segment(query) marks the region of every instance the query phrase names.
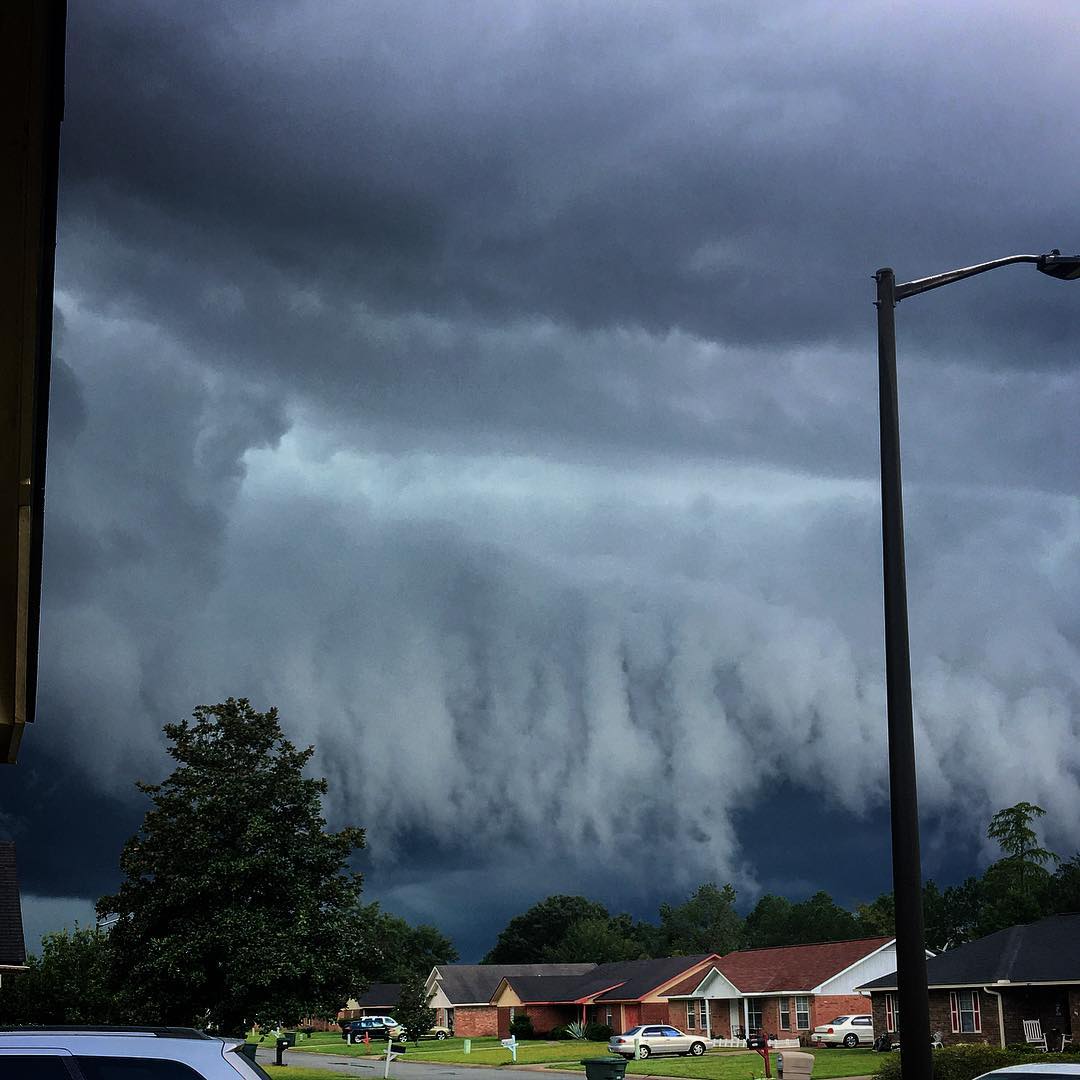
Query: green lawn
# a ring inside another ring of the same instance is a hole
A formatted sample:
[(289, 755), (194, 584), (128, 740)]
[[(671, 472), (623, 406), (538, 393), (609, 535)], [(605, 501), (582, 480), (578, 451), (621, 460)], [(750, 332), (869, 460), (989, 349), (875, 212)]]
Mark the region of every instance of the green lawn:
[[(456, 1058), (444, 1056), (458, 1054), (466, 1062), (472, 1061), (481, 1050), (500, 1049), (498, 1040), (494, 1038), (472, 1039), (473, 1052), (469, 1055), (462, 1055), (463, 1039), (448, 1039), (444, 1040), (424, 1039), (417, 1043), (407, 1042), (407, 1058), (436, 1061), (455, 1061)], [(328, 1054), (340, 1054), (350, 1057), (363, 1057), (383, 1054), (385, 1050), (385, 1041), (377, 1041), (367, 1045), (361, 1043), (347, 1044), (338, 1034), (333, 1039), (301, 1041), (294, 1047), (298, 1051)], [(504, 1052), (509, 1060), (509, 1051)]]
[[(688, 1078), (692, 1080), (760, 1080), (764, 1077), (763, 1060), (759, 1054), (751, 1052), (721, 1053), (711, 1052), (699, 1058), (656, 1056), (643, 1061), (629, 1061), (626, 1075), (652, 1075)], [(802, 1050), (813, 1054), (815, 1058), (813, 1073), (814, 1080), (870, 1075), (878, 1071), (886, 1056), (862, 1049), (844, 1050)], [(770, 1056), (773, 1077), (776, 1075), (776, 1050)]]
[[(577, 1063), (585, 1057), (606, 1056), (607, 1042), (590, 1042), (574, 1040), (548, 1041), (531, 1040), (518, 1043), (517, 1064), (543, 1064), (563, 1062)], [(442, 1044), (414, 1046), (410, 1043), (405, 1060), (429, 1061), (433, 1063), (487, 1065), (499, 1066), (512, 1064), (510, 1052), (495, 1041), (486, 1041), (478, 1047), (478, 1040), (473, 1040), (472, 1053), (466, 1054), (459, 1048), (441, 1049)], [(446, 1040), (456, 1042), (460, 1040)]]

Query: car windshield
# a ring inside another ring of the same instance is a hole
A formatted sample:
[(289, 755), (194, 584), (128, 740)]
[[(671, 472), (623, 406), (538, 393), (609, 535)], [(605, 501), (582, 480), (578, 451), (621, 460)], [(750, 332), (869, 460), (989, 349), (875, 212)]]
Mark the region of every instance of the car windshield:
[(624, 1033), (624, 1035), (631, 1036), (639, 1033), (643, 1030), (641, 1026), (637, 1026), (630, 1029)]
[(841, 1024), (845, 1023), (849, 1020), (849, 1016), (840, 1016), (835, 1018), (828, 1023), (833, 1024)]

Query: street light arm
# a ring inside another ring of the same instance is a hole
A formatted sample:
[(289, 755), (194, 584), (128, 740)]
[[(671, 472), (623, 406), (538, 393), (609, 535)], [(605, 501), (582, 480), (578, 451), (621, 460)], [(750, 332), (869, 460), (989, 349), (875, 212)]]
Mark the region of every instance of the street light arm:
[(1016, 263), (1039, 263), (1043, 256), (1031, 255), (1014, 255), (920, 279), (895, 285), (895, 301), (899, 301), (926, 291), (1003, 266)]

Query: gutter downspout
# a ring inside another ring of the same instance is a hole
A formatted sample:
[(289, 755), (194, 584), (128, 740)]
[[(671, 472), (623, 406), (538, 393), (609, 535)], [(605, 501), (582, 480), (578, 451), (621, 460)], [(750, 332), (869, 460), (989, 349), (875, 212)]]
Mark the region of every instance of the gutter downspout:
[(997, 1006), (999, 1025), (1000, 1046), (1003, 1050), (1006, 1046), (1004, 1026), (1003, 1007), (1003, 999), (1001, 993), (984, 986), (982, 989), (997, 998)]

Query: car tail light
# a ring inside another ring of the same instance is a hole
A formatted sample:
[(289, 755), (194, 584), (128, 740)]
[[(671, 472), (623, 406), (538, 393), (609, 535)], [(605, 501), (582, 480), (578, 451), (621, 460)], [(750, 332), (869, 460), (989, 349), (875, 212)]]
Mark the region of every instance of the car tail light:
[(620, 1037), (613, 1040), (616, 1044), (621, 1044), (626, 1042), (626, 1040)]
[(830, 1034), (834, 1033), (834, 1029), (831, 1027), (826, 1028), (826, 1033)]

